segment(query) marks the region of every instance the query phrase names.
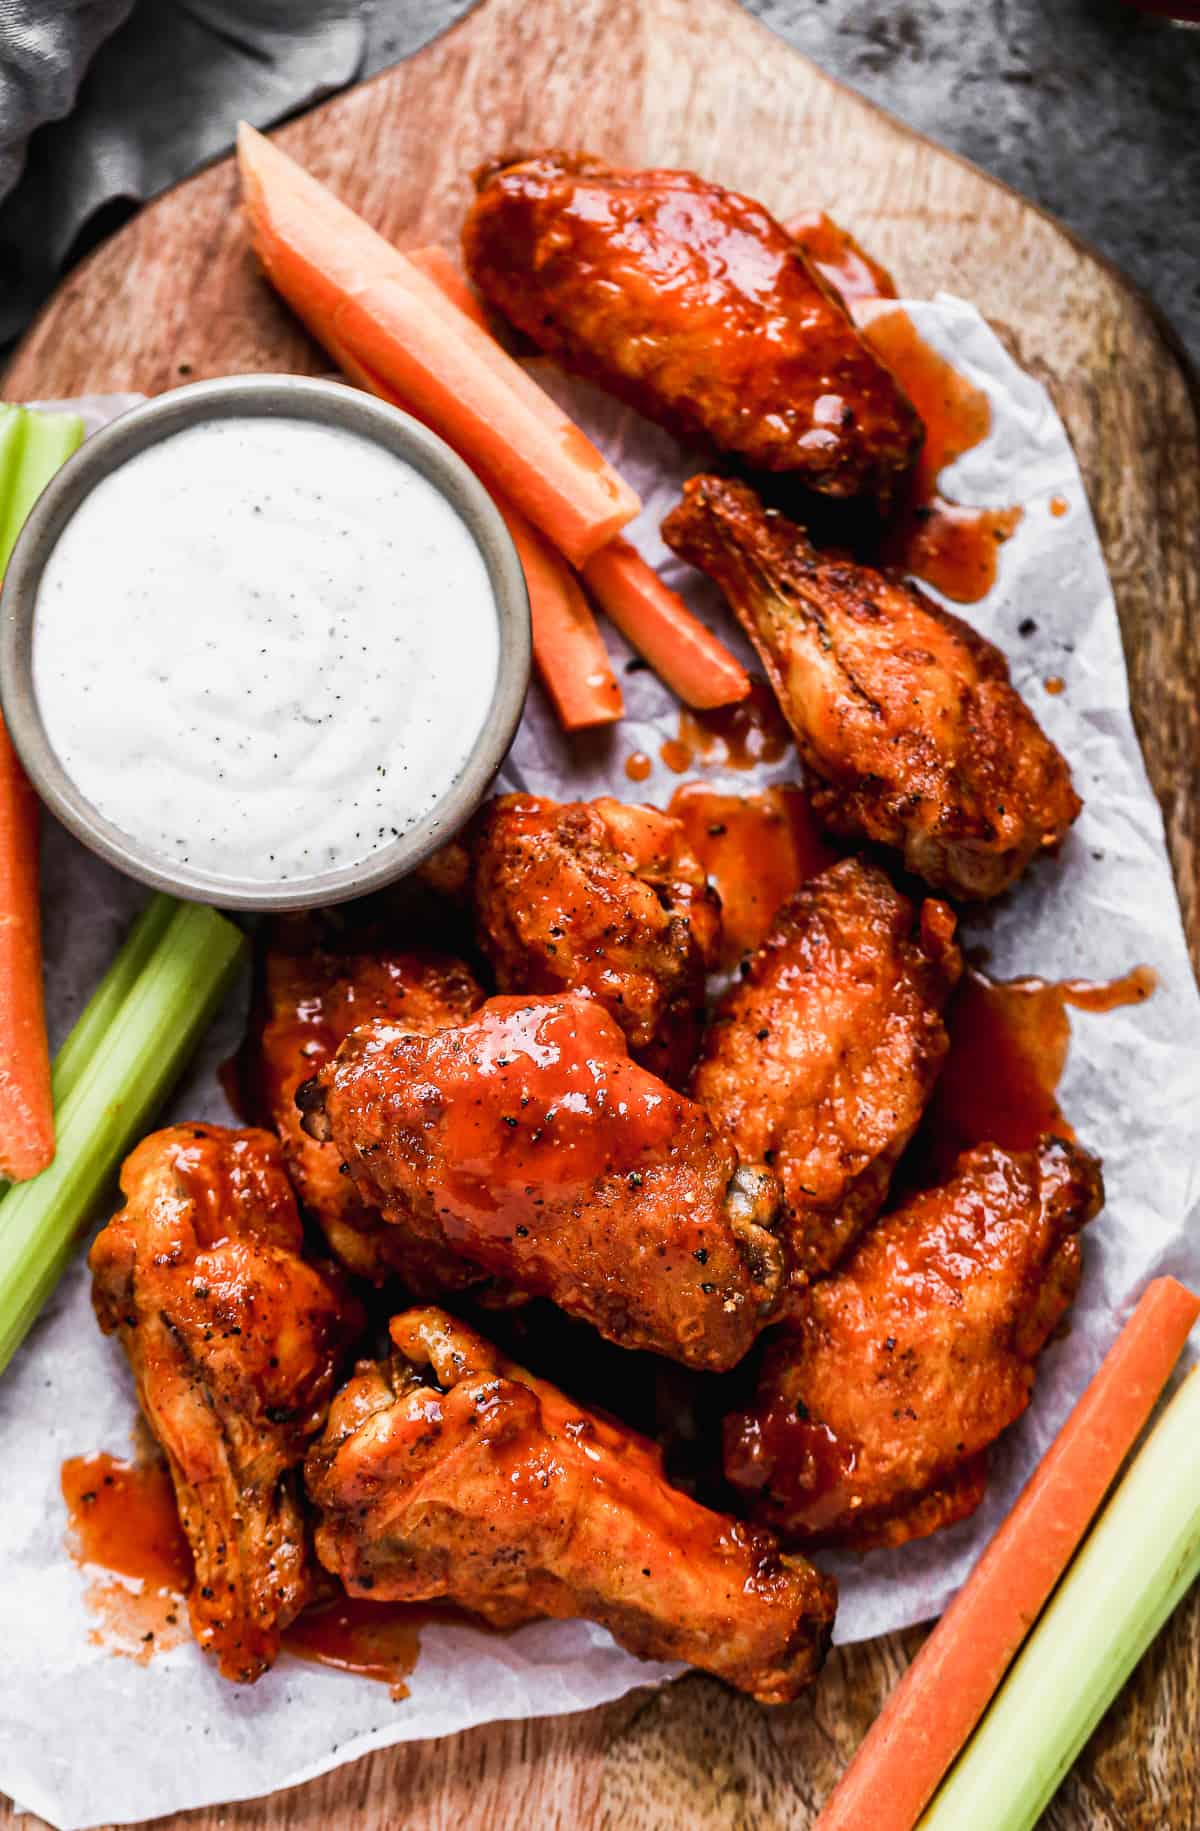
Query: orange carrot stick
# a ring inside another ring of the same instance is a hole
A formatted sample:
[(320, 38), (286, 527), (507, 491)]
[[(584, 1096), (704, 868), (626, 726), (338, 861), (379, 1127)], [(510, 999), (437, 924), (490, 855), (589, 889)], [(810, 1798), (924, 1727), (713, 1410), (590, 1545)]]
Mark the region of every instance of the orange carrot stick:
[(1166, 1383), (1200, 1310), (1200, 1299), (1169, 1276), (1152, 1281), (1094, 1377), (976, 1567), (892, 1693), (818, 1819), (816, 1831), (911, 1831), (980, 1717), (1073, 1554)]
[(439, 245), (429, 245), (415, 249), (405, 250), (406, 258), (436, 284), (447, 299), (481, 328), (491, 334), (486, 314), (478, 296), (450, 253)]
[(314, 316), (451, 444), (477, 461), (526, 515), (575, 563), (580, 564), (636, 514), (640, 503), (578, 427), (540, 391), (536, 408), (529, 395), (534, 384), (491, 336), (455, 307), (429, 278), (300, 167), (253, 129), (242, 125), (237, 143), (244, 202), (256, 251), (270, 280), (302, 317)]
[[(623, 716), (623, 698), (594, 617), (568, 564), (486, 478), (481, 475), (507, 525), (524, 572), (530, 603), (532, 644), (536, 669), (565, 729), (576, 730), (615, 722)], [(313, 318), (308, 325), (346, 375), (361, 388), (408, 412), (413, 409)]]
[(55, 1139), (49, 1056), (43, 1007), (38, 874), (38, 802), (20, 766), (4, 725), (0, 720), (0, 1173), (16, 1182), (32, 1178), (53, 1160)]
[(587, 563), (582, 574), (604, 612), (665, 683), (688, 705), (702, 710), (742, 700), (750, 690), (750, 680), (743, 667), (626, 540), (617, 537), (600, 549)]

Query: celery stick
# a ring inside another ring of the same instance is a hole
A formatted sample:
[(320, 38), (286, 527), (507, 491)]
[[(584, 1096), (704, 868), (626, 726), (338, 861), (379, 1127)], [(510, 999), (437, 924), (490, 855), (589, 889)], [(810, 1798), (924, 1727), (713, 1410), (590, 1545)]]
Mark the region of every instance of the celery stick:
[[(77, 1084), (87, 1064), (166, 929), (176, 904), (168, 895), (156, 894), (137, 918), (124, 942), (53, 1061), (52, 1093), (56, 1113), (60, 1112), (67, 1098)], [(7, 1181), (0, 1181), (0, 1197), (12, 1186)]]
[(198, 905), (175, 903), (164, 932), (58, 1113), (58, 1142), (54, 1162), (36, 1178), (10, 1190), (0, 1204), (0, 1372), (5, 1367), (46, 1300), (120, 1160), (176, 1078), (225, 989), (245, 946), (239, 929), (214, 911)]
[(19, 533), (33, 505), (54, 474), (83, 441), (85, 425), (78, 415), (47, 414), (15, 406), (0, 410), (0, 575), (6, 566)]
[(918, 1831), (1026, 1831), (1036, 1823), (1103, 1714), (1170, 1615), (1200, 1573), (1200, 1372), (1198, 1368), (1184, 1382), (1128, 1471), (1047, 1608), (962, 1756), (919, 1823)]

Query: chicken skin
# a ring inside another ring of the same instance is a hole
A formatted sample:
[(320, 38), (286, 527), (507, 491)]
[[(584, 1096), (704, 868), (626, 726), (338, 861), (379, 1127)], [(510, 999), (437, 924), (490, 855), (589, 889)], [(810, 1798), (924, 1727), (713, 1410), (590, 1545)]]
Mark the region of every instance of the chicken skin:
[(719, 902), (677, 819), (650, 807), (629, 806), (611, 798), (565, 804), (527, 795), (505, 795), (489, 804), (474, 838), (474, 898), (480, 945), (491, 960), (501, 992), (555, 993), (580, 992), (596, 999), (620, 1024), (634, 1059), (674, 1085), (685, 1080), (699, 1045), (704, 1009), (705, 974), (716, 964), (721, 942)]
[(126, 1204), (99, 1234), (90, 1252), (95, 1310), (104, 1332), (118, 1333), (133, 1370), (145, 1419), (165, 1452), (196, 1572), (188, 1610), (200, 1646), (217, 1656), (222, 1675), (236, 1682), (252, 1682), (273, 1663), (284, 1629), (309, 1598), (312, 1572), (298, 1473), (310, 1438), (321, 1428), (342, 1362), (363, 1325), (363, 1315), (334, 1272), (318, 1269), (303, 1258), (301, 1224), (278, 1144), (268, 1133), (196, 1123), (150, 1134), (125, 1161), (120, 1178)]
[(760, 204), (684, 171), (625, 171), (584, 155), (548, 151), (482, 168), (462, 236), (467, 268), (484, 297), (542, 349), (688, 441), (702, 440), (762, 471), (792, 473), (807, 486), (836, 497), (887, 493), (916, 457), (924, 429), (896, 380), (861, 337), (837, 293), (820, 278), (801, 247)]
[(661, 529), (669, 547), (708, 574), (721, 587), (764, 663), (805, 762), (821, 782), (812, 799), (817, 816), (837, 835), (879, 842), (902, 851), (907, 867), (936, 888), (969, 901), (997, 896), (1012, 885), (1035, 856), (1057, 847), (1081, 809), (1066, 763), (1010, 684), (1007, 662), (995, 646), (913, 586), (845, 558), (818, 553), (798, 526), (763, 508), (752, 491), (738, 484), (705, 475), (691, 480)]
[(500, 1627), (542, 1618), (584, 1617), (602, 1623), (625, 1648), (644, 1658), (685, 1661), (720, 1676), (765, 1703), (788, 1702), (817, 1674), (829, 1642), (836, 1587), (799, 1557), (781, 1557), (771, 1535), (707, 1510), (667, 1484), (658, 1447), (627, 1429), (588, 1411), (502, 1357), (480, 1337), (442, 1312), (426, 1309), (395, 1316), (390, 1327), (396, 1351), (387, 1362), (363, 1363), (335, 1401), (324, 1437), (308, 1456), (308, 1492), (322, 1515), (316, 1534), (318, 1557), (352, 1595), (414, 1602), (446, 1597)]
[(427, 950), (342, 955), (319, 947), (298, 950), (276, 945), (265, 955), (265, 1014), (256, 1048), (255, 1081), (264, 1116), (278, 1132), (287, 1168), (302, 1206), (316, 1218), (335, 1256), (355, 1274), (377, 1284), (398, 1276), (414, 1296), (430, 1297), (477, 1282), (480, 1275), (456, 1256), (411, 1233), (398, 1205), (391, 1225), (363, 1201), (333, 1145), (319, 1143), (304, 1131), (295, 1098), (297, 1089), (331, 1059), (349, 1031), (368, 1019), (383, 1016), (423, 1035), (467, 1018), (486, 995), (462, 962)]
[(701, 1108), (631, 1061), (619, 1026), (595, 1001), (575, 996), (560, 998), (494, 997), (466, 1023), (425, 1038), (379, 1020), (354, 1031), (318, 1079), (300, 1091), (314, 1131), (331, 1136), (365, 1200), (389, 1218), (397, 1210), (427, 1237), (531, 1296), (544, 1296), (622, 1346), (649, 1349), (700, 1368), (726, 1369), (742, 1358), (768, 1317), (785, 1279), (784, 1253), (773, 1231), (781, 1192), (773, 1175), (758, 1166), (740, 1166), (737, 1152)]
[(778, 1334), (767, 1351), (753, 1409), (726, 1421), (726, 1469), (729, 1480), (753, 1501), (754, 1516), (790, 1543), (895, 1546), (954, 1523), (976, 1510), (986, 1487), (986, 1448), (1029, 1404), (1038, 1356), (1069, 1308), (1081, 1274), (1080, 1229), (1102, 1205), (1100, 1166), (1078, 1147), (1046, 1136), (1030, 1153), (985, 1144), (962, 1155), (949, 1182), (913, 1196), (879, 1222), (837, 1274), (812, 1286), (797, 1324)]
[(796, 1284), (831, 1270), (883, 1204), (894, 1167), (915, 1129), (946, 1055), (949, 1040), (940, 1013), (962, 969), (953, 914), (943, 902), (928, 900), (918, 914), (877, 866), (847, 858), (806, 882), (778, 912), (768, 935), (718, 1008), (693, 1078), (692, 1095), (731, 1137), (743, 1159), (768, 1163), (780, 1178), (785, 1195), (785, 1227)]

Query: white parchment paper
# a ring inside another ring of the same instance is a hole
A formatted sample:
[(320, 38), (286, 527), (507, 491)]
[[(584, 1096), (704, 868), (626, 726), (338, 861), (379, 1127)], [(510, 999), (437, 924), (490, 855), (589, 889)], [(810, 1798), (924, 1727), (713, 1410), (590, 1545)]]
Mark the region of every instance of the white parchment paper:
[[(852, 1642), (936, 1615), (959, 1585), (1098, 1363), (1147, 1278), (1164, 1270), (1200, 1283), (1200, 1002), (1189, 966), (1159, 817), (1132, 729), (1118, 623), (1103, 560), (1069, 442), (1042, 388), (1016, 367), (973, 308), (945, 296), (909, 307), (923, 333), (992, 397), (993, 431), (948, 477), (948, 493), (968, 503), (1024, 506), (1024, 519), (1001, 553), (998, 587), (968, 614), (1009, 656), (1016, 684), (1069, 759), (1086, 808), (1057, 861), (1041, 864), (965, 937), (987, 942), (996, 974), (1116, 976), (1143, 962), (1159, 975), (1149, 1003), (1098, 1017), (1076, 1012), (1062, 1100), (1083, 1141), (1104, 1155), (1108, 1204), (1085, 1238), (1085, 1276), (1068, 1335), (1045, 1353), (1032, 1408), (995, 1451), (988, 1499), (971, 1521), (903, 1550), (820, 1560), (837, 1571), (842, 1590), (837, 1639)], [(448, 1734), (490, 1720), (567, 1712), (607, 1701), (675, 1670), (635, 1661), (589, 1624), (539, 1624), (503, 1638), (451, 1625), (426, 1626), (409, 1698), (394, 1703), (385, 1687), (285, 1659), (252, 1689), (228, 1686), (189, 1642), (142, 1668), (90, 1644), (85, 1577), (66, 1556), (59, 1472), (64, 1457), (103, 1449), (127, 1453), (136, 1400), (121, 1353), (95, 1327), (80, 1259), (0, 1385), (0, 1788), (61, 1828), (86, 1826), (263, 1794), (395, 1741)], [(579, 797), (605, 791), (666, 803), (678, 780), (661, 766), (635, 791), (621, 769), (633, 749), (651, 754), (676, 731), (677, 705), (650, 672), (621, 673), (629, 716), (617, 730), (566, 741), (536, 691), (505, 770), (506, 785)], [(61, 1038), (117, 945), (143, 895), (52, 827), (45, 854), (46, 955), (52, 1029)], [(646, 507), (632, 533), (642, 551), (741, 654), (749, 654), (709, 583), (665, 553), (657, 528), (694, 464), (669, 438), (615, 403), (538, 365), (538, 371), (641, 493)], [(242, 1002), (232, 998), (169, 1116), (230, 1117), (213, 1070), (240, 1034)], [(744, 791), (794, 774), (794, 761), (729, 777), (724, 785)], [(131, 403), (126, 397), (87, 404), (94, 424)], [(610, 629), (610, 647), (621, 671), (630, 653)], [(1042, 684), (1054, 674), (1067, 684), (1056, 698)], [(1055, 495), (1069, 504), (1062, 518), (1049, 512)]]

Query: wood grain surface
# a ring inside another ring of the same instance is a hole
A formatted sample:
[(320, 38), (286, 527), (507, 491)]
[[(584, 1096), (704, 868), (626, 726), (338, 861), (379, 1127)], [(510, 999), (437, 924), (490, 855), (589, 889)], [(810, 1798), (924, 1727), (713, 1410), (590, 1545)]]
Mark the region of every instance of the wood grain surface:
[[(288, 125), (282, 144), (395, 240), (454, 239), (475, 163), (500, 151), (543, 144), (581, 145), (624, 161), (691, 165), (784, 211), (826, 206), (877, 252), (912, 297), (945, 287), (975, 301), (1022, 364), (1047, 384), (1076, 444), (1117, 594), (1139, 733), (1162, 809), (1193, 953), (1200, 960), (1200, 442), (1196, 390), (1152, 309), (1110, 268), (1030, 204), (836, 85), (727, 0), (491, 0), (415, 58)], [(768, 1712), (698, 1676), (583, 1716), (486, 1727), (443, 1742), (401, 1745), (265, 1801), (180, 1816), (178, 1827), (446, 1831), (470, 1827), (620, 1826), (622, 1831), (807, 1826), (922, 1636), (919, 1630), (837, 1653), (816, 1688), (796, 1706)], [(229, 161), (210, 167), (145, 210), (69, 278), (16, 353), (2, 392), (14, 400), (131, 389), (155, 393), (188, 379), (248, 370), (320, 371), (328, 365), (254, 274)], [(1053, 1831), (1188, 1831), (1200, 1826), (1200, 1595), (1180, 1610), (1099, 1730), (1043, 1823)], [(14, 1819), (0, 1802), (0, 1829), (37, 1822)]]

